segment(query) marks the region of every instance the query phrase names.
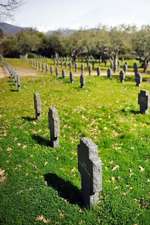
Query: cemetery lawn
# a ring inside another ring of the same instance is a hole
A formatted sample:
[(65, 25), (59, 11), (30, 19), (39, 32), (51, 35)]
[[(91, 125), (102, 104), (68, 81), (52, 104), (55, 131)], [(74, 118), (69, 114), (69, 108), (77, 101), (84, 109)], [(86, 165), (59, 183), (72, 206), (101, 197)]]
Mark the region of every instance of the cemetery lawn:
[[(139, 114), (139, 107), (137, 103), (138, 94), (141, 89), (145, 89), (150, 91), (150, 83), (144, 81), (140, 88), (136, 87), (133, 78), (122, 84), (115, 78), (109, 80), (103, 77), (86, 77), (86, 87), (82, 89), (79, 88), (79, 79), (77, 76), (74, 83), (70, 85), (68, 77), (64, 80), (55, 78), (45, 74), (39, 74), (39, 77), (26, 77), (22, 78), (22, 87), (20, 92), (15, 92), (15, 87), (8, 78), (0, 80), (0, 224), (7, 225), (59, 224), (62, 225), (83, 224), (94, 225), (98, 224), (105, 225), (149, 225), (150, 221), (150, 152), (150, 115), (143, 115)], [(80, 184), (80, 177), (77, 166), (77, 147), (81, 136), (89, 137), (98, 145), (99, 155), (103, 163), (103, 191), (99, 204), (94, 208), (90, 210), (86, 210), (79, 204), (78, 199)], [(49, 138), (48, 121), (47, 116), (49, 107), (55, 105), (59, 113), (61, 124), (60, 148), (55, 149), (49, 148)], [(33, 95), (36, 90), (40, 93), (42, 102), (42, 116), (39, 122), (34, 120)]]

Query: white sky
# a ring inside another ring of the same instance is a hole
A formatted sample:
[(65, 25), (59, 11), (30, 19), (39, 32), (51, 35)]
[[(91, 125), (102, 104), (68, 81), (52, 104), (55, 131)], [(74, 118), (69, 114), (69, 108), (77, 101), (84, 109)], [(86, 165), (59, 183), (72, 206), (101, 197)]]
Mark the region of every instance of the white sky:
[(150, 24), (150, 0), (24, 0), (24, 4), (16, 12), (15, 19), (12, 23), (16, 25), (27, 27), (33, 27), (38, 29), (42, 31), (55, 30), (59, 28), (70, 28), (77, 29), (83, 27), (95, 27), (101, 24), (112, 26), (122, 24), (141, 25), (146, 24)]

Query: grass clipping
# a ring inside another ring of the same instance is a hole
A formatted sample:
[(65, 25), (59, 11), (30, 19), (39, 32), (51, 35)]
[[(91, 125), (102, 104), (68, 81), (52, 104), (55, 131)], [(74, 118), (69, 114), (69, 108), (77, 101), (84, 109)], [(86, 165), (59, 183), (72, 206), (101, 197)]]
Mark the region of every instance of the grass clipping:
[(0, 168), (0, 184), (5, 182), (7, 177), (6, 178), (5, 170), (4, 170)]

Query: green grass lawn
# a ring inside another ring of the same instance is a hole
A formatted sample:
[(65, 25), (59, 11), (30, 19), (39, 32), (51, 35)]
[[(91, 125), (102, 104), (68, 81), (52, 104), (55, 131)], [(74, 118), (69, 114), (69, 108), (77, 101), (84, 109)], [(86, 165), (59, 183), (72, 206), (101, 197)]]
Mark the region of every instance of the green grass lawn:
[[(143, 82), (140, 88), (136, 87), (133, 77), (122, 85), (116, 78), (109, 80), (103, 77), (86, 77), (86, 87), (82, 89), (79, 88), (79, 78), (75, 78), (75, 82), (70, 85), (68, 77), (64, 80), (55, 78), (45, 74), (38, 77), (26, 77), (22, 78), (22, 87), (20, 92), (15, 92), (15, 87), (9, 79), (0, 79), (0, 86), (0, 184), (0, 224), (5, 225), (61, 224), (60, 225), (84, 224), (93, 225), (99, 224), (106, 225), (149, 225), (150, 221), (150, 160), (150, 115), (143, 115), (139, 114), (139, 107), (137, 103), (137, 99), (140, 89), (145, 89), (150, 91), (150, 84), (147, 82)], [(100, 201), (96, 207), (90, 210), (83, 209), (78, 202), (78, 195), (80, 187), (80, 177), (77, 167), (77, 147), (81, 136), (89, 137), (98, 145), (99, 155), (103, 163), (103, 191)], [(48, 122), (47, 116), (49, 107), (53, 105), (58, 109), (61, 123), (61, 127), (60, 148), (53, 149), (48, 146), (49, 137)], [(34, 121), (33, 94), (36, 90), (40, 93), (42, 101), (42, 116), (40, 122)], [(48, 173), (52, 184), (48, 186), (44, 178)], [(17, 65), (21, 65), (18, 61)]]

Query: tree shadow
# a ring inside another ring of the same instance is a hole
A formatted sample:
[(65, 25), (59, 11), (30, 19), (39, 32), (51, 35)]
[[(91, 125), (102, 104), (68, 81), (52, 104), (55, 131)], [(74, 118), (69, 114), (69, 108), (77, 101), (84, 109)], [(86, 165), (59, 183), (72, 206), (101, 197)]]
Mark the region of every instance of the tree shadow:
[(45, 146), (50, 146), (50, 141), (45, 138), (38, 135), (32, 135), (32, 139), (34, 140), (39, 144)]
[(53, 173), (49, 173), (44, 175), (44, 179), (47, 183), (48, 186), (50, 186), (56, 190), (57, 190), (59, 196), (65, 199), (70, 203), (73, 204), (77, 204), (82, 208), (84, 208), (84, 206), (82, 202), (81, 191), (75, 186), (70, 182), (68, 181), (66, 181), (62, 178), (57, 176), (57, 175)]
[(32, 118), (28, 116), (26, 117), (22, 117), (22, 119), (30, 122), (36, 120), (35, 118)]

